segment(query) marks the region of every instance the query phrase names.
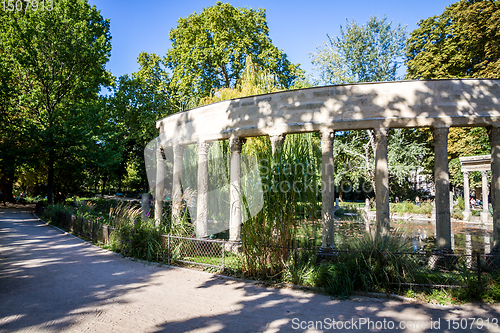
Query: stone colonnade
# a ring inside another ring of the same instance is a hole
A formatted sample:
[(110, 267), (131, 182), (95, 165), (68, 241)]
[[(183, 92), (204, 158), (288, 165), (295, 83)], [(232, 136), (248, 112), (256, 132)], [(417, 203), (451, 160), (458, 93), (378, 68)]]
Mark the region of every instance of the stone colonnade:
[[(447, 146), (449, 127), (434, 127), (432, 131), (435, 149), (436, 222), (436, 250), (442, 252), (452, 252), (452, 236), (451, 232), (449, 179)], [(336, 131), (320, 131), (322, 155), (322, 218), (323, 222), (322, 237), (322, 248), (335, 249), (334, 212), (335, 208), (334, 191), (334, 164), (333, 145)], [(389, 129), (385, 128), (374, 128), (374, 134), (376, 147), (375, 160), (376, 184), (375, 188), (376, 202), (376, 232), (380, 234), (390, 234), (389, 195), (389, 174), (387, 156)], [(244, 138), (231, 137), (229, 141), (231, 153), (230, 162), (230, 242), (241, 242), (240, 234), (242, 221), (241, 206), (241, 150)], [(208, 238), (208, 161), (207, 157), (210, 143), (201, 140), (198, 144), (198, 183), (196, 228), (198, 238)], [(499, 224), (500, 218), (498, 211), (500, 207), (500, 131), (498, 127), (492, 127), (489, 132), (492, 149), (491, 159), (493, 204), (495, 214), (494, 237), (493, 249), (500, 249), (500, 231)], [(173, 184), (172, 193), (172, 216), (173, 220), (178, 217), (182, 199), (182, 156), (184, 147), (177, 145), (174, 149)], [(164, 197), (165, 188), (157, 185), (156, 192), (155, 219), (159, 220), (162, 214), (161, 201)], [(279, 150), (286, 135), (270, 135), (273, 155)], [(165, 162), (164, 156), (160, 148), (157, 155), (159, 165)], [(483, 193), (487, 193), (486, 171), (483, 171)], [(164, 168), (157, 167), (158, 177), (163, 177)], [(469, 193), (468, 181), (464, 183), (466, 199)], [(469, 172), (464, 171), (466, 180)]]
[(465, 220), (470, 220), (471, 215), (470, 204), (470, 197), (469, 174), (474, 171), (480, 171), (482, 178), (482, 186), (483, 208), (481, 215), (481, 219), (483, 222), (487, 222), (490, 216), (489, 209), (489, 195), (487, 175), (487, 171), (491, 170), (491, 161), (492, 163), (491, 155), (483, 155), (479, 156), (460, 157), (461, 169), (464, 176), (464, 211), (463, 215)]
[[(372, 129), (374, 135), (376, 163), (375, 191), (376, 197), (376, 230), (381, 234), (390, 233), (388, 172), (387, 153), (388, 135), (390, 128), (431, 128), (435, 147), (436, 216), (436, 245), (438, 251), (451, 252), (450, 203), (447, 144), (449, 127), (461, 127), (480, 126), (489, 128), (491, 148), (491, 191), (493, 211), (493, 239), (492, 250), (500, 250), (500, 79), (454, 79), (352, 84), (301, 89), (235, 99), (203, 106), (169, 116), (156, 122), (164, 148), (173, 146), (174, 152), (172, 195), (174, 219), (178, 216), (182, 192), (182, 145), (199, 144), (197, 232), (200, 237), (208, 237), (207, 222), (207, 155), (208, 143), (220, 140), (229, 140), (231, 148), (230, 171), (230, 240), (238, 242), (240, 238), (242, 216), (241, 189), (241, 146), (245, 137), (270, 136), (273, 152), (278, 151), (285, 134), (312, 132), (320, 132), (322, 155), (322, 214), (323, 224), (322, 247), (334, 249), (334, 165), (333, 146), (335, 131)], [(157, 207), (154, 214), (158, 221), (161, 217), (161, 201), (165, 192), (160, 183), (156, 190)], [(162, 154), (158, 151), (158, 165), (164, 163)], [(158, 170), (158, 179), (163, 178), (162, 170)]]

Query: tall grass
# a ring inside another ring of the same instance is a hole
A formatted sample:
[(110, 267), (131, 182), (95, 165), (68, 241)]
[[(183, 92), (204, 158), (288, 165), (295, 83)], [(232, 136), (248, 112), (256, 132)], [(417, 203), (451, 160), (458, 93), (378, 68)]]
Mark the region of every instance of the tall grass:
[(410, 254), (413, 250), (412, 245), (406, 238), (396, 235), (374, 235), (365, 232), (361, 237), (351, 239), (347, 244), (349, 252), (340, 252), (336, 262), (321, 265), (318, 269), (316, 284), (324, 288), (330, 295), (347, 296), (354, 290), (377, 291), (387, 291), (396, 287), (401, 288), (403, 283), (412, 282), (418, 265), (418, 258)]
[(262, 210), (255, 216), (244, 223), (241, 234), (243, 243), (242, 252), (243, 258), (242, 266), (246, 274), (264, 276), (268, 278), (281, 277), (289, 262), (290, 250), (295, 244), (297, 223), (298, 203), (302, 202), (317, 203), (318, 159), (319, 141), (313, 134), (303, 134), (301, 135), (287, 135), (283, 145), (272, 157), (270, 140), (266, 137), (249, 139), (243, 151), (250, 155), (254, 155), (260, 162), (261, 178), (264, 191), (264, 205)]

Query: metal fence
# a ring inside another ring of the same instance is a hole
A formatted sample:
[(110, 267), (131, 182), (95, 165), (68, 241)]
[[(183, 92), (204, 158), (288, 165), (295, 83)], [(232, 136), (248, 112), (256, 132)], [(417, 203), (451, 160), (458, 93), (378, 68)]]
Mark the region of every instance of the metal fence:
[[(237, 268), (235, 249), (239, 248), (239, 243), (231, 242), (226, 240), (204, 239), (189, 238), (171, 235), (161, 235), (163, 249), (161, 259), (169, 264), (179, 263), (184, 264), (216, 268), (222, 270)], [(71, 214), (62, 212), (56, 212), (56, 225), (79, 236), (89, 240), (94, 243), (98, 243), (108, 245), (113, 238), (118, 229), (113, 227), (75, 216)], [(43, 207), (37, 205), (35, 212), (38, 216), (43, 216)]]
[[(448, 288), (464, 286), (473, 279), (480, 284), (491, 277), (491, 272), (500, 271), (500, 255), (475, 253), (462, 254), (458, 253), (416, 252), (401, 253), (379, 252), (375, 251), (365, 252), (346, 250), (336, 250), (324, 252), (318, 247), (303, 248), (287, 248), (288, 258), (291, 267), (300, 267), (299, 261), (306, 262), (351, 262), (354, 256), (362, 265), (387, 272), (386, 276), (392, 274), (390, 270), (399, 269), (404, 273), (408, 273), (407, 278), (397, 281), (386, 281), (395, 288), (439, 287)], [(238, 250), (241, 244), (223, 240), (190, 238), (171, 235), (161, 235), (162, 243), (162, 253), (160, 259), (169, 264), (193, 265), (214, 268), (222, 270), (238, 268)], [(66, 213), (58, 212), (56, 216), (59, 223), (55, 223), (65, 229), (97, 243), (108, 244), (118, 230), (110, 226), (104, 225)], [(37, 208), (37, 215), (43, 213)], [(269, 247), (270, 252), (276, 249)]]

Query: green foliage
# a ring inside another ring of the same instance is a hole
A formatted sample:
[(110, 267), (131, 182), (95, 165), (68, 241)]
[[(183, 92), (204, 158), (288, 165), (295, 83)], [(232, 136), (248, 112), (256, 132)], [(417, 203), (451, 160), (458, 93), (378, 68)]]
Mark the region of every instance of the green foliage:
[(346, 21), (345, 30), (341, 25), (339, 37), (333, 38), (328, 35), (328, 42), (317, 48), (317, 53), (311, 55), (313, 64), (320, 74), (322, 84), (334, 84), (383, 81), (392, 81), (397, 79), (396, 73), (401, 63), (400, 59), (404, 54), (404, 50), (406, 39), (406, 28), (400, 24), (395, 27), (384, 18), (371, 17), (365, 25), (360, 25), (355, 21)]
[(138, 221), (135, 223), (131, 222), (122, 224), (119, 229), (120, 248), (121, 252), (124, 256), (128, 256), (149, 261), (163, 261), (164, 256), (162, 244), (162, 236), (152, 223), (148, 222)]
[(59, 224), (59, 215), (62, 213), (73, 213), (74, 211), (73, 209), (69, 207), (59, 203), (58, 204), (50, 205), (44, 207), (43, 216), (44, 219), (49, 223), (57, 225)]
[(500, 36), (498, 32), (500, 28), (500, 1), (472, 1), (462, 0), (447, 7), (441, 15), (428, 18), (419, 22), (419, 27), (412, 32), (407, 44), (406, 62), (408, 79), (462, 78), (466, 77), (487, 78), (498, 78), (500, 74)]
[(424, 214), (430, 216), (433, 209), (433, 207), (431, 203), (426, 202), (420, 203), (422, 204), (417, 205), (408, 200), (406, 200), (406, 201), (398, 203), (390, 203), (390, 211), (393, 212), (397, 213), (402, 215), (406, 213), (415, 214)]
[(89, 112), (90, 106), (96, 101), (100, 86), (110, 84), (110, 75), (105, 69), (105, 65), (109, 58), (111, 47), (108, 20), (103, 19), (99, 11), (83, 0), (73, 1), (53, 1), (53, 10), (29, 10), (4, 13), (1, 17), (2, 33), (1, 32), (2, 55), (11, 70), (4, 77), (8, 77), (8, 82), (17, 92), (11, 108), (6, 111), (10, 125), (29, 136), (29, 141), (37, 155), (46, 165), (46, 179), (49, 203), (53, 202), (54, 185), (55, 179), (72, 180), (63, 172), (69, 169), (74, 173), (80, 171), (86, 157), (81, 148), (95, 143), (91, 124), (97, 124), (99, 119), (95, 113)]
[(249, 140), (243, 150), (247, 154), (254, 155), (261, 164), (261, 179), (264, 192), (264, 207), (257, 215), (244, 223), (241, 234), (243, 245), (244, 269), (247, 274), (252, 275), (260, 274), (269, 277), (282, 275), (289, 257), (289, 250), (292, 246), (294, 241), (297, 221), (295, 217), (298, 210), (298, 202), (317, 202), (317, 187), (319, 164), (319, 140), (314, 134), (298, 134), (296, 135), (287, 135), (283, 146), (272, 156), (269, 138), (253, 138)]
[(172, 83), (177, 91), (186, 96), (197, 96), (201, 98), (209, 95), (213, 89), (228, 88), (234, 88), (238, 84), (244, 69), (247, 56), (251, 57), (253, 62), (262, 68), (268, 69), (275, 79), (276, 83), (285, 88), (291, 86), (300, 71), (298, 66), (291, 63), (287, 58), (286, 54), (273, 45), (269, 36), (269, 31), (266, 20), (265, 9), (254, 10), (245, 7), (236, 8), (229, 4), (218, 2), (214, 5), (204, 8), (199, 14), (195, 13), (190, 15), (186, 18), (179, 18), (177, 27), (171, 30), (169, 35), (172, 46), (166, 56), (166, 62), (172, 71)]
[(350, 240), (347, 244), (349, 252), (340, 252), (333, 262), (324, 263), (318, 267), (316, 278), (316, 284), (332, 295), (345, 297), (351, 294), (353, 290), (374, 291), (387, 291), (393, 289), (395, 285), (401, 289), (401, 283), (412, 282), (417, 264), (415, 257), (399, 253), (412, 253), (412, 247), (408, 240), (397, 236), (374, 236), (366, 232), (363, 236)]

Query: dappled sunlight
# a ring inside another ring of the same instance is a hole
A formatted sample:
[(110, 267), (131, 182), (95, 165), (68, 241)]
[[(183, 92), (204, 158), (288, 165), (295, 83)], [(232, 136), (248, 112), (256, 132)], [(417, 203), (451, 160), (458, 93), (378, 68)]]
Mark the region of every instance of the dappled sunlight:
[[(0, 330), (11, 330), (57, 331), (65, 329), (76, 331), (107, 331), (200, 332), (233, 332), (252, 331), (283, 332), (293, 331), (293, 325), (311, 322), (323, 324), (328, 319), (349, 321), (363, 318), (375, 321), (394, 321), (423, 320), (427, 325), (425, 331), (431, 331), (428, 324), (430, 320), (465, 317), (499, 318), (500, 306), (484, 304), (476, 306), (438, 306), (358, 296), (348, 300), (339, 300), (315, 293), (300, 290), (267, 288), (255, 282), (249, 282), (197, 271), (148, 264), (123, 258), (90, 245), (58, 231), (34, 221), (23, 225), (5, 222), (0, 216), (0, 229), (7, 238), (0, 238), (1, 259), (0, 300), (3, 305), (0, 311)], [(48, 242), (28, 242), (34, 238), (44, 239)], [(9, 240), (16, 240), (17, 246), (10, 245)], [(313, 328), (310, 332), (324, 330)], [(10, 237), (15, 234), (22, 237)]]

